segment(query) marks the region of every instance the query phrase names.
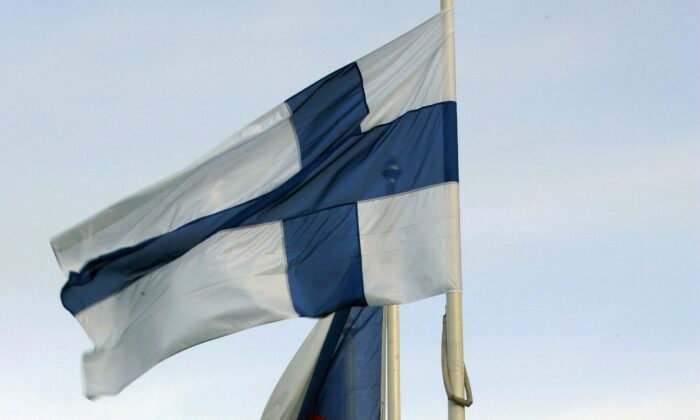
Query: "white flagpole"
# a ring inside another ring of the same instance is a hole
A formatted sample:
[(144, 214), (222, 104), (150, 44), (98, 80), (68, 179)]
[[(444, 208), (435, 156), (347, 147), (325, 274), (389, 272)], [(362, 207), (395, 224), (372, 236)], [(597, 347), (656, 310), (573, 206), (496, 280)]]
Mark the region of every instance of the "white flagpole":
[[(446, 310), (447, 362), (450, 381), (452, 389), (459, 393), (459, 397), (463, 395), (464, 385), (463, 338), (462, 295), (461, 291), (454, 291), (446, 294)], [(448, 400), (448, 420), (465, 420), (465, 407)], [(449, 60), (452, 67), (450, 70), (454, 72), (455, 58), (454, 42), (453, 39), (448, 47)], [(453, 0), (440, 0), (441, 11), (447, 10), (453, 8)]]
[(399, 309), (398, 305), (388, 305), (384, 307), (384, 313), (386, 321), (387, 345), (387, 420), (400, 420), (400, 377), (399, 330)]
[[(457, 392), (459, 397), (464, 397), (465, 383), (463, 353), (462, 295), (461, 291), (454, 291), (446, 294), (446, 329), (447, 343), (446, 347), (447, 355), (447, 364), (451, 388)], [(455, 402), (448, 400), (448, 420), (465, 420), (465, 408)]]
[(381, 370), (380, 399), (380, 420), (387, 420), (386, 397), (386, 389), (387, 385), (386, 380), (386, 373), (387, 367), (386, 363), (387, 357), (387, 342), (386, 338), (387, 332), (387, 323), (386, 308), (383, 308), (381, 340)]

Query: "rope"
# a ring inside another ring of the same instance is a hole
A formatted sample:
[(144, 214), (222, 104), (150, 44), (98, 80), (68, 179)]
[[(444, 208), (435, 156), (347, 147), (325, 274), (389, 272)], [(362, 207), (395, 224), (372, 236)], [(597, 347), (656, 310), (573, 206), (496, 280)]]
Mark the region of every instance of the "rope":
[[(448, 399), (458, 405), (465, 407), (470, 407), (473, 402), (473, 398), (469, 379), (466, 368), (464, 364), (464, 392), (460, 392), (458, 393), (453, 391), (452, 382), (447, 365), (447, 346), (446, 323), (446, 317), (443, 316), (441, 361), (443, 382)], [(460, 396), (465, 394), (466, 392), (466, 399)]]

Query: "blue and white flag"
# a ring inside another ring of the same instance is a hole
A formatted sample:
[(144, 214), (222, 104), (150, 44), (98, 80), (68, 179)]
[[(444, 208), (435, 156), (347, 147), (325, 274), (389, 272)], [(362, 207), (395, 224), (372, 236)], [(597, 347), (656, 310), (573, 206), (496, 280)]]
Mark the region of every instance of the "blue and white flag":
[(319, 321), (295, 355), (274, 389), (262, 415), (263, 420), (317, 420), (348, 419), (379, 420), (381, 413), (382, 328), (383, 307), (354, 307), (343, 309)]
[(115, 204), (52, 239), (51, 243), (67, 281), (60, 294), (64, 307), (76, 317), (96, 346), (83, 357), (85, 392), (88, 397), (115, 394), (160, 361), (191, 346), (248, 328), (293, 317), (320, 317), (346, 307), (405, 303), (461, 289), (459, 229), (457, 143), (452, 11), (445, 11), (381, 48), (319, 80), (248, 125), (186, 169)]

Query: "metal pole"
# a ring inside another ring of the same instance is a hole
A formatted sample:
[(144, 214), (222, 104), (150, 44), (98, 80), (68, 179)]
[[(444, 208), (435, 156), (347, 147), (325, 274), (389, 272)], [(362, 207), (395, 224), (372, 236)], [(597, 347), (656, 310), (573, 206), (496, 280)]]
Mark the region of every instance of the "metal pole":
[[(446, 294), (446, 320), (447, 346), (447, 363), (450, 376), (452, 389), (462, 397), (464, 394), (464, 369), (463, 352), (462, 295), (461, 291), (454, 291)], [(460, 405), (448, 400), (448, 420), (465, 420), (465, 409)]]
[(387, 386), (388, 384), (387, 408), (388, 420), (400, 420), (400, 364), (399, 343), (400, 339), (399, 334), (399, 309), (398, 305), (389, 305), (385, 307), (385, 311), (387, 330)]
[[(461, 291), (454, 291), (446, 294), (446, 321), (447, 343), (447, 362), (453, 389), (463, 396), (464, 388), (463, 334), (462, 303), (462, 295)], [(448, 420), (465, 420), (465, 408), (453, 402), (448, 400)], [(448, 49), (449, 70), (455, 77), (455, 60), (454, 37), (449, 40)], [(441, 10), (453, 9), (453, 0), (440, 0)]]
[(386, 374), (387, 366), (386, 362), (387, 358), (387, 342), (386, 338), (387, 324), (387, 312), (386, 308), (383, 308), (381, 339), (381, 378), (380, 391), (381, 395), (380, 400), (380, 420), (386, 420), (386, 381)]

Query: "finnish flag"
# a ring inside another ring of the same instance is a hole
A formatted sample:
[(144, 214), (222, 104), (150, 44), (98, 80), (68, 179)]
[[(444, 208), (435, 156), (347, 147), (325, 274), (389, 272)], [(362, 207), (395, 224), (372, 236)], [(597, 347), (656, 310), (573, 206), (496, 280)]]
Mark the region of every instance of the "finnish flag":
[(405, 303), (461, 289), (460, 264), (457, 132), (454, 63), (450, 52), (453, 41), (452, 11), (445, 11), (377, 50), (310, 85), (241, 130), (186, 169), (115, 204), (52, 239), (51, 244), (67, 281), (61, 292), (62, 305), (75, 316), (96, 346), (83, 357), (85, 395), (91, 397), (115, 394), (163, 359), (194, 345), (248, 328), (293, 317), (321, 317), (351, 306), (376, 306)]
[(262, 420), (381, 419), (382, 328), (383, 307), (354, 307), (343, 309), (318, 321), (286, 369), (272, 393), (261, 417)]

